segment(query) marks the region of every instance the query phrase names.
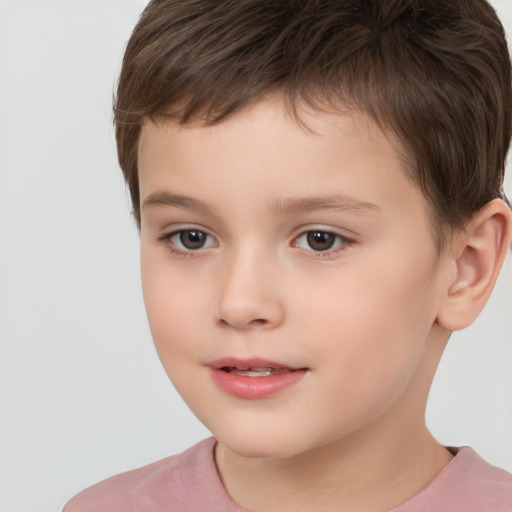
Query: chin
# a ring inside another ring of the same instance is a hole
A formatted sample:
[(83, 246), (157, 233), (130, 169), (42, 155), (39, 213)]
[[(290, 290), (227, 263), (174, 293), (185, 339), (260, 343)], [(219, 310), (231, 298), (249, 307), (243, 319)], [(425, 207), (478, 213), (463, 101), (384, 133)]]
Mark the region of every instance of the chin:
[[(252, 430), (244, 429), (237, 432), (231, 431), (225, 429), (221, 432), (217, 432), (213, 431), (214, 436), (226, 449), (241, 457), (251, 459), (287, 459), (295, 457), (311, 450), (318, 446), (311, 442), (313, 438), (305, 432), (293, 432), (293, 428), (289, 428), (273, 429), (256, 428)], [(325, 444), (320, 441), (318, 445)]]
[(240, 457), (251, 459), (286, 459), (295, 456), (302, 451), (294, 449), (291, 447), (285, 447), (280, 443), (271, 443), (270, 445), (266, 439), (259, 442), (252, 440), (245, 442), (234, 441), (231, 439), (218, 439), (219, 442), (227, 449)]

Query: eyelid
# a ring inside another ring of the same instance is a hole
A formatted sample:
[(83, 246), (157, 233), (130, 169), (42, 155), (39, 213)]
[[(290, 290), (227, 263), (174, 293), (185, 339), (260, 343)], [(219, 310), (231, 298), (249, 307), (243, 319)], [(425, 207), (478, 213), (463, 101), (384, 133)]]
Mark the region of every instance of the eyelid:
[[(291, 245), (300, 249), (317, 257), (327, 257), (336, 255), (338, 252), (345, 251), (356, 243), (354, 239), (345, 235), (333, 228), (322, 226), (310, 226), (306, 227), (302, 227), (300, 233), (293, 238)], [(331, 234), (335, 237), (336, 241), (334, 247), (321, 251), (317, 251), (312, 248), (303, 248), (298, 245), (298, 239), (312, 232), (319, 232)]]
[[(214, 235), (210, 233), (208, 229), (198, 225), (183, 224), (178, 226), (173, 226), (173, 229), (169, 229), (155, 236), (157, 242), (165, 244), (166, 247), (169, 252), (174, 255), (184, 257), (191, 257), (200, 255), (203, 251), (212, 247), (217, 247), (219, 243)], [(215, 243), (195, 249), (186, 248), (179, 245), (172, 241), (173, 237), (188, 231), (198, 231), (205, 234), (209, 238)]]
[[(184, 224), (173, 226), (160, 234), (155, 236), (156, 241), (165, 245), (167, 249), (171, 254), (185, 258), (189, 257), (200, 256), (205, 250), (220, 246), (216, 236), (211, 233), (209, 229), (199, 225)], [(290, 246), (297, 248), (314, 257), (319, 258), (335, 257), (337, 253), (345, 251), (352, 247), (356, 242), (353, 237), (347, 236), (335, 228), (323, 226), (314, 225), (312, 226), (302, 226), (299, 233), (290, 241)], [(317, 250), (311, 248), (300, 247), (297, 240), (311, 232), (318, 232), (327, 233), (333, 235), (336, 240), (334, 246), (324, 250)], [(214, 243), (208, 243), (208, 245), (194, 249), (183, 247), (172, 241), (172, 238), (186, 231), (199, 231), (205, 234)]]
[(199, 232), (205, 235), (205, 244), (197, 249), (193, 249), (186, 247), (182, 247), (180, 246), (180, 250), (183, 250), (185, 252), (198, 252), (202, 250), (217, 244), (208, 244), (207, 241), (209, 239), (215, 241), (215, 239), (209, 234), (201, 230), (197, 229), (180, 229), (182, 230), (175, 231), (169, 234), (168, 239), (170, 241), (174, 244), (172, 245), (183, 245), (183, 242), (178, 240), (174, 241), (172, 240), (176, 237), (180, 237), (182, 233), (194, 231), (195, 232)]
[(212, 230), (208, 228), (203, 225), (192, 223), (174, 223), (176, 224), (169, 225), (157, 230), (159, 231), (155, 235), (155, 239), (166, 239), (178, 233), (186, 231), (199, 231), (204, 233), (216, 239), (216, 236), (212, 234)]

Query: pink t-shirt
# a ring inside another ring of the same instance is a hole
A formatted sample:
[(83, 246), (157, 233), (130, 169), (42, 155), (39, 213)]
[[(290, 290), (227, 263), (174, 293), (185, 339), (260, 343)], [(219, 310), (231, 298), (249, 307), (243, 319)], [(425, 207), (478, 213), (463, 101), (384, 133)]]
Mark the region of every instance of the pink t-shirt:
[[(152, 464), (110, 478), (83, 491), (68, 502), (63, 512), (244, 512), (228, 496), (221, 482), (215, 466), (213, 454), (215, 438), (207, 438), (179, 455), (175, 455)], [(469, 446), (458, 449), (450, 449), (457, 455), (426, 488), (403, 504), (389, 512), (512, 512), (512, 475), (485, 462)]]

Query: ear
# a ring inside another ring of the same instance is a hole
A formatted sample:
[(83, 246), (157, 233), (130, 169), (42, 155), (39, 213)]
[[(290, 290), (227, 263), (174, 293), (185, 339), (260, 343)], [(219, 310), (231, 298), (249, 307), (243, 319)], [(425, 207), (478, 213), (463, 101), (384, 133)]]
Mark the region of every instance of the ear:
[(487, 204), (475, 214), (464, 231), (456, 237), (449, 257), (452, 270), (446, 284), (445, 291), (437, 318), (438, 324), (451, 331), (460, 330), (470, 325), (477, 317), (484, 307), (489, 297), (510, 247), (512, 235), (512, 213), (506, 203), (499, 199), (495, 199)]

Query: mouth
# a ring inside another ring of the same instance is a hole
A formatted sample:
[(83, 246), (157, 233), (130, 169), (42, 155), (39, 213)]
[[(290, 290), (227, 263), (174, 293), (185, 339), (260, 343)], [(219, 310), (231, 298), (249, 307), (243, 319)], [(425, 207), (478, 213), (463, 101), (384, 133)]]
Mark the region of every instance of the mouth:
[(208, 365), (210, 367), (213, 380), (221, 390), (235, 397), (245, 399), (257, 399), (268, 398), (299, 382), (309, 370), (306, 368), (292, 367), (284, 364), (260, 359), (242, 360), (230, 358), (215, 361)]
[(288, 368), (259, 367), (253, 367), (246, 369), (242, 369), (235, 367), (220, 367), (221, 370), (227, 373), (234, 374), (239, 376), (252, 377), (264, 377), (272, 375), (277, 375), (291, 372), (296, 370)]
[(282, 374), (305, 369), (303, 368), (295, 367), (285, 364), (260, 358), (241, 359), (230, 357), (216, 360), (207, 365), (216, 370), (221, 370), (225, 372), (242, 376), (255, 377), (259, 377)]

